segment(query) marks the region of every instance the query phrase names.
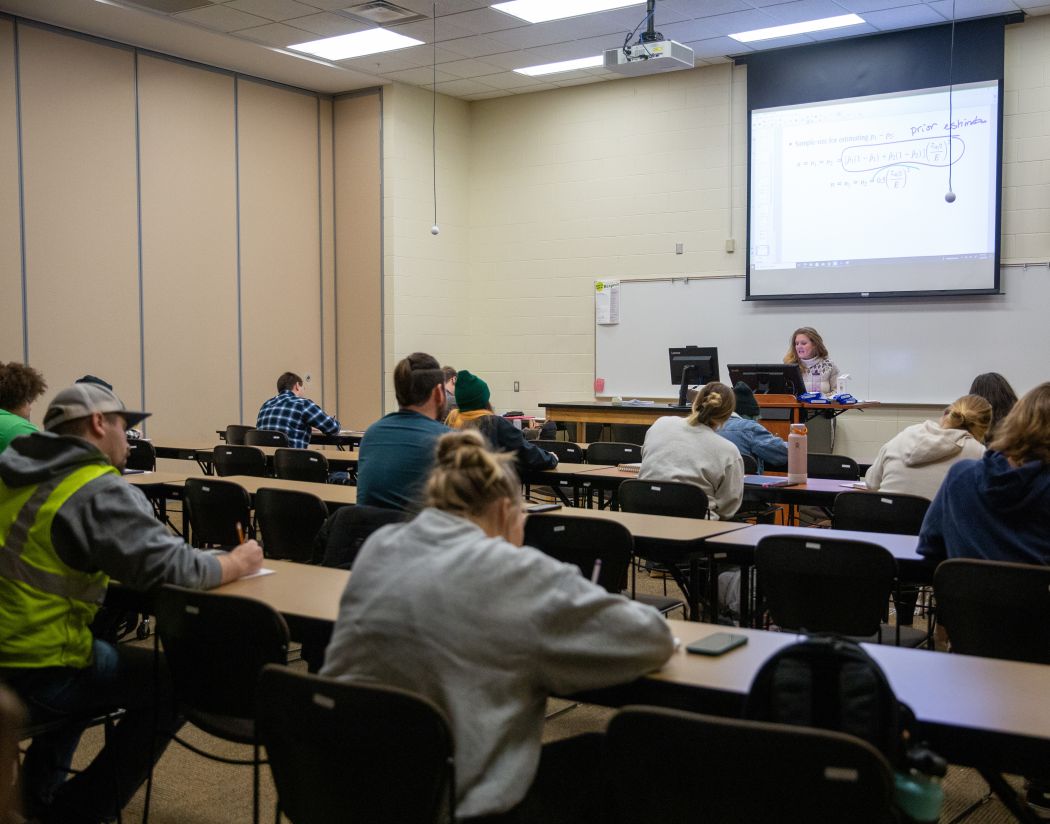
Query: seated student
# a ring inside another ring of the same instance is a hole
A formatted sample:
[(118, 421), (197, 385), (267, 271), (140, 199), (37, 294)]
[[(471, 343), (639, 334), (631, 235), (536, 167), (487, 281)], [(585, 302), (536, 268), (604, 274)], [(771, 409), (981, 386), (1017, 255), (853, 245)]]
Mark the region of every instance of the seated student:
[(707, 494), (711, 519), (730, 519), (740, 506), (743, 495), (743, 460), (735, 445), (718, 435), (717, 431), (728, 420), (735, 408), (735, 394), (723, 383), (710, 382), (699, 391), (693, 401), (692, 414), (685, 418), (674, 416), (661, 417), (649, 428), (642, 449), (642, 459), (639, 478), (645, 480), (685, 481), (699, 485)]
[(4, 451), (12, 440), (23, 435), (27, 435), (39, 431), (29, 420), (32, 405), (46, 389), (47, 385), (39, 371), (17, 362), (4, 363), (0, 361), (0, 454)]
[(326, 434), (338, 434), (341, 427), (337, 419), (327, 414), (313, 401), (305, 397), (303, 379), (295, 373), (285, 372), (277, 380), (277, 395), (263, 403), (257, 416), (256, 428), (281, 432), (287, 436), (290, 448), (307, 448), (310, 443), (312, 426)]
[(920, 533), (919, 553), (933, 560), (964, 557), (1035, 564), (1050, 564), (1050, 381), (1035, 387), (1022, 398), (1002, 422), (997, 434), (980, 461), (961, 461), (950, 468), (928, 511)]
[(904, 429), (882, 447), (864, 478), (867, 487), (874, 491), (916, 495), (932, 500), (939, 489), (950, 467), (961, 460), (980, 459), (986, 451), (983, 442), (992, 417), (992, 407), (985, 399), (975, 395), (965, 395), (954, 402), (946, 409), (939, 422), (928, 420)]
[(735, 410), (718, 431), (719, 435), (735, 444), (741, 455), (753, 458), (760, 474), (764, 471), (766, 463), (777, 469), (787, 464), (787, 443), (756, 421), (761, 411), (751, 388), (741, 381), (733, 387), (735, 398)]
[(425, 493), (426, 507), (412, 522), (382, 528), (367, 540), (355, 562), (326, 655), (322, 675), (391, 685), (418, 692), (437, 704), (449, 718), (455, 745), (455, 771), (458, 821), (541, 822), (583, 821), (589, 783), (600, 770), (600, 737), (590, 733), (540, 747), (546, 699), (551, 692), (564, 694), (626, 682), (659, 667), (674, 650), (669, 628), (656, 611), (591, 584), (575, 566), (562, 563), (530, 547), (522, 547), (524, 524), (520, 483), (510, 455), (492, 453), (478, 432), (464, 431), (443, 435)]
[(486, 382), (464, 369), (458, 373), (455, 385), (457, 408), (449, 413), (445, 423), (454, 430), (472, 426), (482, 432), (495, 449), (502, 452), (513, 452), (516, 456), (519, 471), (548, 469), (558, 465), (557, 456), (526, 440), (521, 430), (508, 420), (494, 413), (490, 403), (490, 391)]
[(455, 399), (455, 392), (458, 370), (450, 366), (442, 367), (444, 377), (444, 381), (446, 400), (446, 414), (450, 413), (457, 408), (457, 403)]
[(992, 405), (992, 417), (990, 426), (986, 435), (988, 442), (994, 438), (996, 428), (1017, 402), (1017, 397), (1012, 387), (1003, 375), (993, 372), (979, 374), (974, 378), (968, 394), (977, 395), (985, 399)]
[(165, 583), (205, 590), (257, 570), (263, 561), (261, 549), (253, 539), (218, 557), (192, 548), (158, 522), (143, 493), (119, 477), (129, 453), (125, 430), (148, 413), (127, 411), (118, 397), (102, 386), (87, 383), (64, 389), (54, 397), (42, 419), (46, 430), (16, 439), (0, 458), (0, 553), (12, 560), (0, 572), (0, 679), (16, 691), (28, 708), (31, 723), (43, 723), (122, 707), (126, 710), (103, 748), (85, 770), (68, 780), (68, 767), (83, 729), (75, 724), (33, 739), (22, 768), (28, 816), (64, 824), (109, 820), (145, 780), (152, 757), (159, 758), (169, 738), (161, 733), (175, 732), (182, 723), (158, 694), (153, 652), (130, 645), (115, 646), (92, 636), (90, 628), (111, 576), (134, 590), (144, 592)]
[(438, 438), (449, 431), (444, 424), (446, 402), (443, 371), (437, 360), (426, 353), (417, 352), (399, 361), (393, 375), (395, 393), (399, 406), (398, 411), (388, 414), (370, 426), (364, 434), (359, 451), (357, 500), (359, 504), (405, 510), (419, 509), (422, 488), (433, 461), (434, 446)]

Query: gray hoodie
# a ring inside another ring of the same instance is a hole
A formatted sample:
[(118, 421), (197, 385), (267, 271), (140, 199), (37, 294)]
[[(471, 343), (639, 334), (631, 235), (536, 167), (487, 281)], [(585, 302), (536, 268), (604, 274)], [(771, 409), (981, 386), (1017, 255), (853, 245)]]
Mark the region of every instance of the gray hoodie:
[(982, 458), (986, 448), (964, 429), (944, 429), (936, 422), (928, 420), (922, 423), (907, 427), (882, 447), (865, 476), (865, 483), (871, 489), (893, 494), (913, 494), (932, 500), (940, 487), (949, 468), (960, 460)]
[(434, 509), (426, 509), (411, 522), (382, 528), (367, 540), (354, 565), (322, 671), (322, 675), (394, 685), (424, 695), (445, 711), (453, 731), (459, 816), (470, 817), (503, 812), (522, 800), (538, 767), (546, 697), (627, 682), (662, 665), (674, 649), (669, 627), (657, 611), (591, 584), (577, 569), (527, 547), (519, 548), (502, 539), (489, 537), (470, 520)]
[[(59, 558), (70, 567), (87, 572), (99, 570), (137, 590), (145, 590), (162, 583), (171, 583), (193, 588), (212, 588), (221, 582), (221, 568), (217, 558), (194, 549), (168, 531), (155, 517), (151, 506), (143, 493), (115, 474), (106, 474), (85, 484), (65, 502), (53, 520), (51, 539)], [(28, 486), (69, 473), (83, 466), (109, 463), (105, 455), (89, 442), (80, 438), (41, 432), (16, 439), (0, 456), (0, 480), (8, 489)], [(0, 496), (5, 496), (7, 490), (0, 488)]]

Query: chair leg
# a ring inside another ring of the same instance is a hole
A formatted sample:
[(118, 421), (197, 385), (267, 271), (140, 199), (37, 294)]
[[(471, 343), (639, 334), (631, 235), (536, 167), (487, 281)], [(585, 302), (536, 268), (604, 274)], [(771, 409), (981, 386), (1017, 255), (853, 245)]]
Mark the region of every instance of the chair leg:
[(281, 812), (280, 799), (275, 803), (275, 824), (280, 824), (281, 820)]
[(253, 824), (259, 824), (260, 818), (259, 802), (260, 784), (260, 745), (256, 742), (253, 747), (254, 756), (253, 761)]

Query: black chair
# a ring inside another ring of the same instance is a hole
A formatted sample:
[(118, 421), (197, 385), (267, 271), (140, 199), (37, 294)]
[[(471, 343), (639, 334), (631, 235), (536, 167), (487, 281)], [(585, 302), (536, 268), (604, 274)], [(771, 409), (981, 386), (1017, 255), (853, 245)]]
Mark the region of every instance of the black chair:
[(276, 477), (282, 479), (323, 483), (327, 482), (329, 472), (327, 459), (320, 451), (301, 449), (279, 448), (274, 452), (274, 469)]
[[(197, 754), (231, 763), (253, 765), (253, 822), (259, 822), (259, 777), (261, 760), (255, 722), (257, 687), (261, 670), (268, 664), (284, 664), (287, 660), (289, 632), (283, 617), (269, 606), (255, 599), (190, 590), (166, 585), (159, 591), (156, 601), (157, 628), (173, 683), (175, 699), (186, 719), (207, 733), (225, 740), (254, 746), (251, 761), (216, 757), (175, 737), (176, 741)], [(151, 771), (147, 788), (142, 824), (147, 823), (153, 778)]]
[(758, 474), (758, 468), (757, 461), (751, 455), (741, 455), (743, 461), (744, 469), (744, 473), (751, 475)]
[(410, 516), (404, 511), (358, 504), (339, 508), (325, 521), (315, 539), (313, 558), (324, 566), (350, 570), (362, 545), (371, 534), (382, 526), (407, 520)]
[(154, 471), (156, 467), (156, 452), (153, 444), (149, 441), (141, 439), (128, 439), (129, 450), (126, 465), (127, 470)]
[(860, 479), (859, 466), (855, 460), (847, 456), (836, 455), (821, 453), (809, 453), (807, 459), (807, 475), (816, 478), (846, 480), (855, 481)]
[(627, 463), (638, 463), (642, 461), (641, 446), (632, 443), (618, 442), (596, 442), (588, 445), (586, 452), (586, 463), (616, 465)]
[(830, 731), (708, 716), (675, 710), (644, 707), (626, 707), (611, 720), (606, 735), (600, 795), (604, 802), (601, 819), (606, 824), (633, 824), (658, 821), (664, 824), (692, 824), (702, 821), (736, 824), (783, 821), (848, 821), (854, 824), (882, 824), (898, 820), (893, 813), (893, 779), (890, 764), (873, 746), (855, 737)]
[(273, 430), (257, 429), (253, 429), (245, 433), (244, 440), (245, 445), (250, 446), (289, 447), (288, 437), (285, 433)]
[(256, 428), (252, 426), (242, 425), (228, 425), (226, 429), (226, 436), (225, 440), (228, 445), (245, 445), (245, 434), (250, 431)]
[(326, 824), (351, 820), (357, 824), (432, 824), (455, 820), (455, 791), (452, 736), (445, 716), (432, 702), (406, 691), (384, 685), (343, 682), (271, 665), (264, 668), (258, 687), (257, 727), (260, 740), (265, 745), (278, 796), (280, 810), (295, 824)]
[(702, 519), (708, 517), (708, 499), (703, 489), (695, 484), (684, 482), (629, 479), (622, 482), (619, 487), (618, 494), (620, 507), (623, 511)]
[(633, 539), (628, 529), (616, 522), (595, 518), (548, 515), (527, 518), (525, 530), (525, 543), (561, 561), (576, 565), (584, 576), (591, 579), (597, 569), (597, 583), (609, 592), (620, 593), (627, 583), (627, 573), (633, 552)]
[(312, 493), (272, 488), (260, 488), (255, 495), (256, 518), (262, 540), (265, 557), (307, 563), (312, 563), (315, 538), (328, 516), (327, 506), (320, 498)]
[(564, 463), (581, 463), (585, 462), (585, 452), (578, 444), (566, 441), (537, 439), (532, 443), (542, 448), (557, 455), (559, 462)]
[(885, 548), (869, 542), (782, 535), (771, 535), (760, 540), (755, 551), (755, 565), (759, 584), (772, 622), (786, 629), (814, 632), (832, 632), (865, 639), (873, 637), (880, 642), (895, 639), (895, 632), (900, 632), (902, 643), (913, 646), (925, 640), (927, 634), (908, 628), (887, 626), (882, 623), (897, 576), (896, 560)]
[(1050, 665), (1050, 566), (1032, 565), (971, 559), (952, 559), (941, 563), (935, 571), (934, 584), (939, 620), (946, 630), (951, 643), (952, 652)]
[(251, 505), (249, 493), (236, 483), (208, 478), (188, 478), (184, 485), (184, 504), (189, 522), (194, 545), (234, 546), (240, 543), (239, 527), (247, 534), (251, 528)]
[(914, 535), (918, 535), (930, 501), (920, 496), (900, 494), (858, 492), (842, 492), (835, 499), (831, 527), (835, 529)]
[(236, 446), (218, 445), (213, 449), (212, 460), (217, 476), (243, 475), (264, 477), (266, 473), (266, 456), (259, 448), (251, 446)]

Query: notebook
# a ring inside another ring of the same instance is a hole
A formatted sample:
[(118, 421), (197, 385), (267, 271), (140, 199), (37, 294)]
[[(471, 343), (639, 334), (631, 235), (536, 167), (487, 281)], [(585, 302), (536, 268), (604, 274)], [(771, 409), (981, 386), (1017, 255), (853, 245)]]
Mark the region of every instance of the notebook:
[(641, 463), (623, 463), (617, 465), (617, 470), (624, 472), (632, 472), (636, 473), (640, 472)]
[(793, 482), (789, 481), (786, 477), (757, 475), (744, 475), (744, 486), (759, 487), (763, 488), (793, 485)]

